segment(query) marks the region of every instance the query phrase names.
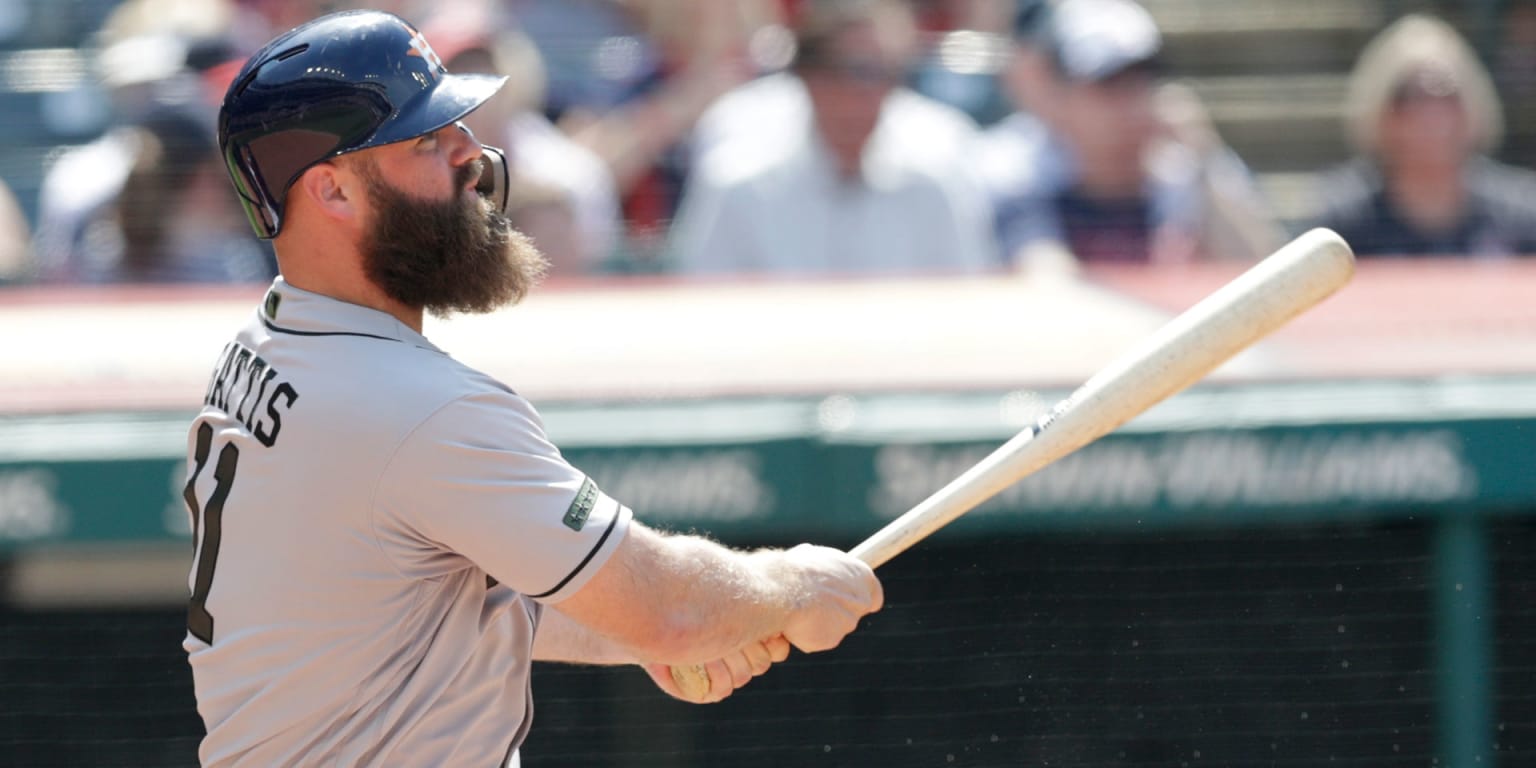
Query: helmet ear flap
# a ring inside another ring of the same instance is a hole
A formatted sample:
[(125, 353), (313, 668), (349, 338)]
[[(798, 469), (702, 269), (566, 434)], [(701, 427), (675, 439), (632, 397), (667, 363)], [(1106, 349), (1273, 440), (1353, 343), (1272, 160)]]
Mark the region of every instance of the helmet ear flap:
[(224, 154), (227, 169), (235, 187), (238, 201), (258, 238), (271, 239), (278, 235), (281, 225), (281, 211), (275, 208), (273, 198), (265, 189), (265, 183), (249, 146), (238, 145), (227, 148)]
[(498, 148), (482, 145), (482, 171), (475, 190), (490, 201), (496, 211), (505, 214), (509, 203), (510, 173), (504, 151)]

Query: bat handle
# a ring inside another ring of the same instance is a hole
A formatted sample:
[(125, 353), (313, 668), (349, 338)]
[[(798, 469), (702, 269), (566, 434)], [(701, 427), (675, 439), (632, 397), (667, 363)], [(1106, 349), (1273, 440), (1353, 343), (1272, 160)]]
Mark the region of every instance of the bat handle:
[[(712, 677), (704, 664), (668, 666), (668, 670), (673, 681), (686, 700), (697, 702), (705, 702), (712, 685)], [(786, 653), (789, 645), (781, 634), (760, 642), (762, 650), (772, 657), (774, 652), (769, 647), (776, 643), (782, 643)]]
[(849, 550), (848, 554), (864, 562), (872, 568), (878, 568), (903, 550), (889, 544), (878, 534), (868, 538)]
[(711, 677), (703, 664), (670, 666), (669, 670), (673, 681), (686, 698), (693, 701), (703, 701), (711, 688)]

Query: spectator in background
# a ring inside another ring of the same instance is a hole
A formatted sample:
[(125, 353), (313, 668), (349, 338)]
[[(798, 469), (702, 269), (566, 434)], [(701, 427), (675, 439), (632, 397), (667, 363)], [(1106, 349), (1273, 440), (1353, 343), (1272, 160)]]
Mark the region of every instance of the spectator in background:
[(1023, 267), (1110, 261), (1176, 263), (1208, 258), (1257, 259), (1277, 245), (1281, 236), (1242, 162), (1218, 138), (1197, 98), (1187, 88), (1160, 83), (1161, 35), (1151, 16), (1132, 0), (1064, 0), (1057, 4), (1023, 3), (1013, 61), (1007, 69), (1008, 91), (1022, 114), (1005, 120), (987, 133), (977, 154), (982, 176), (996, 207), (998, 235), (1006, 259)]
[(1462, 256), (1490, 257), (1536, 254), (1536, 176), (1496, 162), (1485, 155), (1498, 145), (1502, 132), (1502, 109), (1486, 71), (1463, 39), (1444, 21), (1411, 14), (1385, 29), (1365, 47), (1351, 76), (1345, 104), (1347, 135), (1358, 155), (1350, 164), (1323, 177), (1320, 194), (1325, 207), (1317, 223), (1337, 230), (1361, 256)]
[(232, 4), (218, 0), (130, 0), (117, 7), (97, 35), (101, 48), (96, 65), (110, 96), (115, 125), (95, 141), (65, 153), (48, 169), (41, 188), (32, 277), (45, 282), (267, 281), (276, 271), (269, 249), (253, 238), (229, 198), (213, 140), (215, 108), (209, 97), (224, 87), (211, 88), (204, 79), (207, 71), (232, 54), (225, 34), (235, 15)]
[(1041, 115), (1056, 104), (1049, 91), (1053, 88), (1047, 20), (1051, 4), (1049, 0), (1019, 0), (1011, 28), (1011, 45), (996, 77), (999, 88), (1015, 109), (983, 132), (977, 144), (976, 164), (978, 176), (991, 196), (1004, 203), (1033, 186), (1050, 187), (1062, 184), (1067, 172), (1066, 149), (1055, 140)]
[(531, 237), (549, 260), (552, 275), (598, 272), (616, 253), (624, 227), (614, 181), (608, 165), (593, 151), (569, 138), (540, 112), (545, 90), (545, 70), (537, 49), (511, 22), (504, 23), (484, 3), (458, 3), (442, 10), (423, 30), (428, 39), (439, 42), (435, 48), (451, 72), (507, 75), (509, 84), (463, 121), (481, 141), (506, 151), (512, 177), (511, 202), (508, 213), (516, 227)]
[[(801, 144), (805, 137), (800, 131), (784, 131), (784, 125), (800, 126), (811, 122), (813, 105), (803, 77), (793, 72), (778, 72), (738, 86), (715, 101), (700, 117), (689, 141), (692, 167), (698, 167), (704, 157), (726, 142), (737, 147), (737, 154), (749, 152), (746, 142), (757, 142), (765, 153)], [(944, 166), (964, 156), (976, 134), (976, 123), (959, 110), (903, 87), (893, 87), (882, 104), (878, 138), (907, 152), (932, 153), (932, 161)], [(802, 38), (805, 27), (818, 24), (814, 14), (827, 15), (827, 10), (817, 11), (818, 5), (836, 7), (821, 0), (803, 0)], [(902, 42), (909, 50), (901, 52), (904, 67), (917, 57), (915, 37)], [(798, 44), (792, 39), (783, 42), (786, 56), (795, 54)], [(772, 33), (762, 36), (771, 40)]]
[(98, 139), (64, 152), (46, 171), (40, 190), (34, 248), (36, 278), (51, 281), (68, 281), (76, 278), (72, 270), (89, 257), (79, 252), (88, 224), (115, 203), (134, 162), (141, 134), (135, 129), (152, 115), (179, 108), (204, 121), (211, 136), (214, 112), (195, 65), (209, 64), (221, 58), (217, 38), (233, 18), (228, 3), (190, 0), (129, 0), (116, 7), (95, 36), (100, 48), (93, 63), (109, 99), (113, 125)]
[(1029, 117), (1026, 109), (1044, 109), (1050, 105), (1050, 100), (1045, 94), (1050, 86), (1051, 72), (1049, 29), (1048, 23), (1053, 5), (1052, 0), (1016, 0), (1011, 26), (1012, 44), (998, 77), (1001, 88), (1016, 111), (1002, 119)]
[(231, 200), (223, 167), (211, 134), (201, 122), (173, 110), (154, 115), (127, 131), (132, 159), (118, 195), (86, 217), (64, 261), (48, 264), (42, 280), (95, 284), (114, 283), (267, 282), (276, 274), (269, 250), (252, 237), (243, 215)]
[(722, 93), (757, 73), (762, 65), (751, 53), (752, 36), (778, 19), (778, 3), (773, 0), (509, 0), (504, 4), (539, 49), (549, 67), (549, 92), (546, 108), (561, 129), (604, 160), (617, 187), (636, 253), (630, 259), (643, 269), (675, 212), (683, 182), (690, 169), (681, 145), (704, 109)]
[(0, 284), (18, 281), (26, 274), (29, 268), (29, 239), (27, 222), (19, 205), (10, 189), (4, 182), (0, 180)]
[[(1493, 53), (1488, 58), (1494, 67), (1493, 76), (1503, 101), (1512, 105), (1536, 104), (1536, 3), (1522, 2), (1505, 6), (1499, 26), (1500, 38)], [(1530, 118), (1517, 116), (1509, 132), (1511, 141), (1502, 150), (1504, 159), (1526, 167), (1536, 164), (1536, 140), (1532, 135)]]
[(794, 72), (758, 80), (723, 98), (700, 123), (698, 166), (694, 168), (673, 235), (673, 253), (679, 270), (688, 273), (774, 273), (788, 275), (855, 273), (975, 272), (996, 266), (988, 230), (990, 211), (962, 160), (975, 128), (965, 115), (900, 87), (914, 52), (915, 30), (910, 7), (895, 0), (811, 0), (802, 10)]
[[(1003, 61), (1003, 48), (1015, 19), (1020, 0), (929, 0), (918, 5), (922, 33), (929, 41), (927, 54), (917, 64), (909, 84), (918, 92), (961, 110), (982, 125), (995, 123), (1009, 113), (1012, 107), (1002, 91), (998, 70)], [(1032, 5), (1043, 5), (1047, 0), (1022, 0)]]

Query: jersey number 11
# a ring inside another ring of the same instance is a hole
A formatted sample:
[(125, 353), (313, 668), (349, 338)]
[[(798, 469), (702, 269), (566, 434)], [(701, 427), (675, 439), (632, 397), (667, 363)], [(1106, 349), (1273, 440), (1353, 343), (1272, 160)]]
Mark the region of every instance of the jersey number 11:
[(196, 493), (196, 483), (210, 455), (214, 429), (208, 422), (202, 422), (198, 428), (193, 458), (194, 467), (182, 494), (192, 517), (194, 547), (199, 541), (198, 532), (201, 527), (200, 547), (198, 552), (194, 585), (188, 608), (187, 627), (191, 634), (209, 645), (213, 642), (213, 618), (206, 608), (206, 600), (210, 590), (219, 550), (222, 530), (222, 512), (234, 478), (239, 454), (238, 446), (229, 442), (220, 451), (214, 471), (215, 487), (205, 506), (200, 505)]

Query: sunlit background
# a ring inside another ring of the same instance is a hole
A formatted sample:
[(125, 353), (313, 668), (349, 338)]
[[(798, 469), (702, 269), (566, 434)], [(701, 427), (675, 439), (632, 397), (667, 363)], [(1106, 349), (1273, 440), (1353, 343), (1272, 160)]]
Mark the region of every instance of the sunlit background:
[(182, 642), (192, 546), (182, 501), (187, 431), (217, 352), (253, 309), (279, 265), (238, 208), (217, 148), (217, 106), (243, 60), (274, 35), (324, 12), (362, 6), (395, 11), (419, 26), (451, 71), (508, 74), (503, 94), (466, 120), (481, 142), (508, 150), (514, 184), (507, 213), (550, 257), (551, 277), (525, 304), (485, 316), (429, 320), (428, 337), (532, 399), (568, 459), (655, 526), (704, 532), (732, 545), (853, 544), (972, 465), (1125, 349), (1295, 235), (1322, 224), (1343, 232), (1361, 255), (1357, 278), (1342, 292), (1192, 389), (1000, 497), (883, 568), (888, 606), (833, 653), (795, 657), (721, 705), (692, 708), (664, 698), (638, 670), (548, 667), (534, 674), (535, 717), (524, 766), (1536, 766), (1536, 175), (1536, 4), (1517, 0), (956, 0), (379, 0), (0, 0), (0, 766), (191, 766), (201, 733)]

